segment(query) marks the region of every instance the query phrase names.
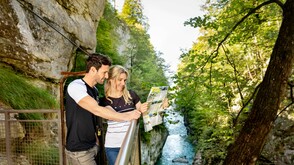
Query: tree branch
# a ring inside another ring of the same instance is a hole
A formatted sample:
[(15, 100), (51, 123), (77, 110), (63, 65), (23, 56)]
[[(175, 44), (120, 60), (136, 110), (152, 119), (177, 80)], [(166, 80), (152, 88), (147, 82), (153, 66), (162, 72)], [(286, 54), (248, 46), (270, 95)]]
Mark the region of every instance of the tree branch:
[(233, 127), (235, 127), (237, 123), (238, 119), (240, 115), (244, 109), (254, 97), (258, 90), (261, 84), (261, 83), (255, 88), (254, 92), (247, 102), (246, 102), (239, 112), (235, 119), (233, 119)]
[[(209, 62), (210, 58), (211, 60), (217, 57), (219, 53), (219, 50), (220, 48), (227, 39), (238, 26), (245, 21), (245, 19), (249, 17), (249, 16), (253, 14), (259, 9), (262, 7), (272, 3), (277, 3), (283, 10), (283, 3), (281, 1), (277, 0), (270, 0), (268, 1), (267, 1), (259, 5), (248, 12), (241, 20), (237, 22), (229, 32), (221, 41), (222, 42), (219, 42), (217, 47), (211, 54), (207, 59), (205, 63), (201, 68), (205, 68), (203, 67)], [(212, 68), (212, 65), (209, 67)]]
[(218, 45), (216, 49), (212, 54), (216, 53), (216, 55), (212, 58), (215, 58), (216, 57), (218, 53), (217, 53), (220, 47), (227, 39), (238, 26), (245, 21), (245, 19), (249, 17), (250, 15), (255, 13), (256, 11), (262, 7), (272, 3), (277, 3), (282, 9), (283, 7), (283, 3), (278, 0), (270, 0), (268, 1), (267, 1), (259, 5), (251, 10), (239, 21), (238, 21), (230, 31)]
[(239, 93), (242, 101), (242, 106), (244, 106), (244, 101), (243, 103), (244, 97), (242, 93), (241, 87), (240, 87), (237, 75), (238, 75), (238, 71), (234, 62), (234, 60), (232, 60), (228, 57), (227, 52), (228, 52), (230, 53), (228, 49), (229, 48), (227, 48), (223, 45), (222, 44), (222, 48), (225, 53), (225, 55), (227, 59), (227, 60), (232, 67), (234, 71), (234, 77), (238, 90)]

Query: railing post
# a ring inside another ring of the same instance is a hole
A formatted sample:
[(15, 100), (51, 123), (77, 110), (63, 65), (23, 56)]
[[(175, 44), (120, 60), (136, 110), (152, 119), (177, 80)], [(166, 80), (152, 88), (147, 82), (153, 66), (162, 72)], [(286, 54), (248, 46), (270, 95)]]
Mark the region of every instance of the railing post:
[(61, 119), (61, 113), (63, 113), (60, 109), (58, 113), (57, 112), (58, 116), (58, 121), (60, 121), (56, 123), (58, 123), (58, 133), (59, 149), (59, 164), (62, 165), (66, 163), (64, 160), (65, 159), (64, 156), (64, 151), (63, 144), (62, 140), (63, 142), (62, 136), (63, 138), (62, 133), (63, 135), (62, 127), (62, 123), (60, 122), (64, 122)]
[(64, 121), (65, 123), (64, 115), (65, 111), (64, 110), (64, 96), (63, 92), (65, 91), (63, 91), (64, 87), (63, 89), (64, 82), (66, 79), (66, 77), (62, 77), (64, 78), (61, 78), (60, 83), (60, 115), (59, 122), (60, 120), (61, 134), (60, 132), (61, 138), (61, 142), (60, 140), (61, 146), (61, 154), (60, 154), (62, 158), (62, 163), (59, 165), (66, 165), (66, 161), (65, 148), (65, 126)]
[(11, 138), (10, 133), (11, 135), (10, 122), (10, 113), (7, 111), (5, 111), (5, 130), (6, 146), (6, 153), (7, 161), (8, 165), (11, 165), (12, 161), (11, 155), (12, 157), (11, 148)]

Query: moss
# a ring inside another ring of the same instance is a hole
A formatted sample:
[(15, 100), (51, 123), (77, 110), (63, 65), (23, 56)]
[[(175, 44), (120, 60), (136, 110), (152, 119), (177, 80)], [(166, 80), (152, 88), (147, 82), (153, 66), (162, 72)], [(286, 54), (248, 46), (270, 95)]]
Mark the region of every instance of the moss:
[[(143, 143), (148, 144), (150, 143), (152, 137), (151, 136), (151, 132), (152, 130), (148, 132), (145, 132), (144, 127), (143, 120), (140, 120), (140, 132), (141, 140)], [(157, 125), (153, 127), (153, 131), (162, 132), (160, 133), (166, 132), (167, 134), (167, 129), (165, 125), (163, 124), (159, 124), (161, 125)]]

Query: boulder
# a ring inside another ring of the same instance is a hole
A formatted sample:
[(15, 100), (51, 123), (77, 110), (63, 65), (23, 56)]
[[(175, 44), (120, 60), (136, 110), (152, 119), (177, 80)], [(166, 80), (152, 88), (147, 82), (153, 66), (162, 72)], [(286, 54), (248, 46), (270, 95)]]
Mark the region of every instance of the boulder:
[(181, 156), (183, 157), (176, 158), (171, 161), (174, 163), (189, 163), (188, 158), (187, 160), (186, 156)]

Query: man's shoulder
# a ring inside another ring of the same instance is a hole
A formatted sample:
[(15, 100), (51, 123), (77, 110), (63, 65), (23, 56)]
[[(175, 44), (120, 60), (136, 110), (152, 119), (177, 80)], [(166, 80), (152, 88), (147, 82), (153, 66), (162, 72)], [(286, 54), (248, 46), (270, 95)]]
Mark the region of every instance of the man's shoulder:
[(74, 81), (70, 82), (69, 86), (78, 86), (83, 85), (84, 87), (85, 83), (81, 80), (83, 79), (75, 79), (77, 80), (72, 80)]
[(73, 91), (80, 90), (86, 88), (85, 84), (81, 79), (77, 79), (75, 80), (70, 83), (69, 84), (67, 90), (69, 91)]
[(83, 80), (81, 79), (77, 79), (73, 80), (70, 84), (75, 84), (76, 83), (80, 84), (84, 84)]
[(68, 85), (67, 92), (71, 98), (73, 98), (76, 102), (77, 103), (83, 98), (88, 95), (85, 83), (80, 79), (77, 79), (73, 81)]

